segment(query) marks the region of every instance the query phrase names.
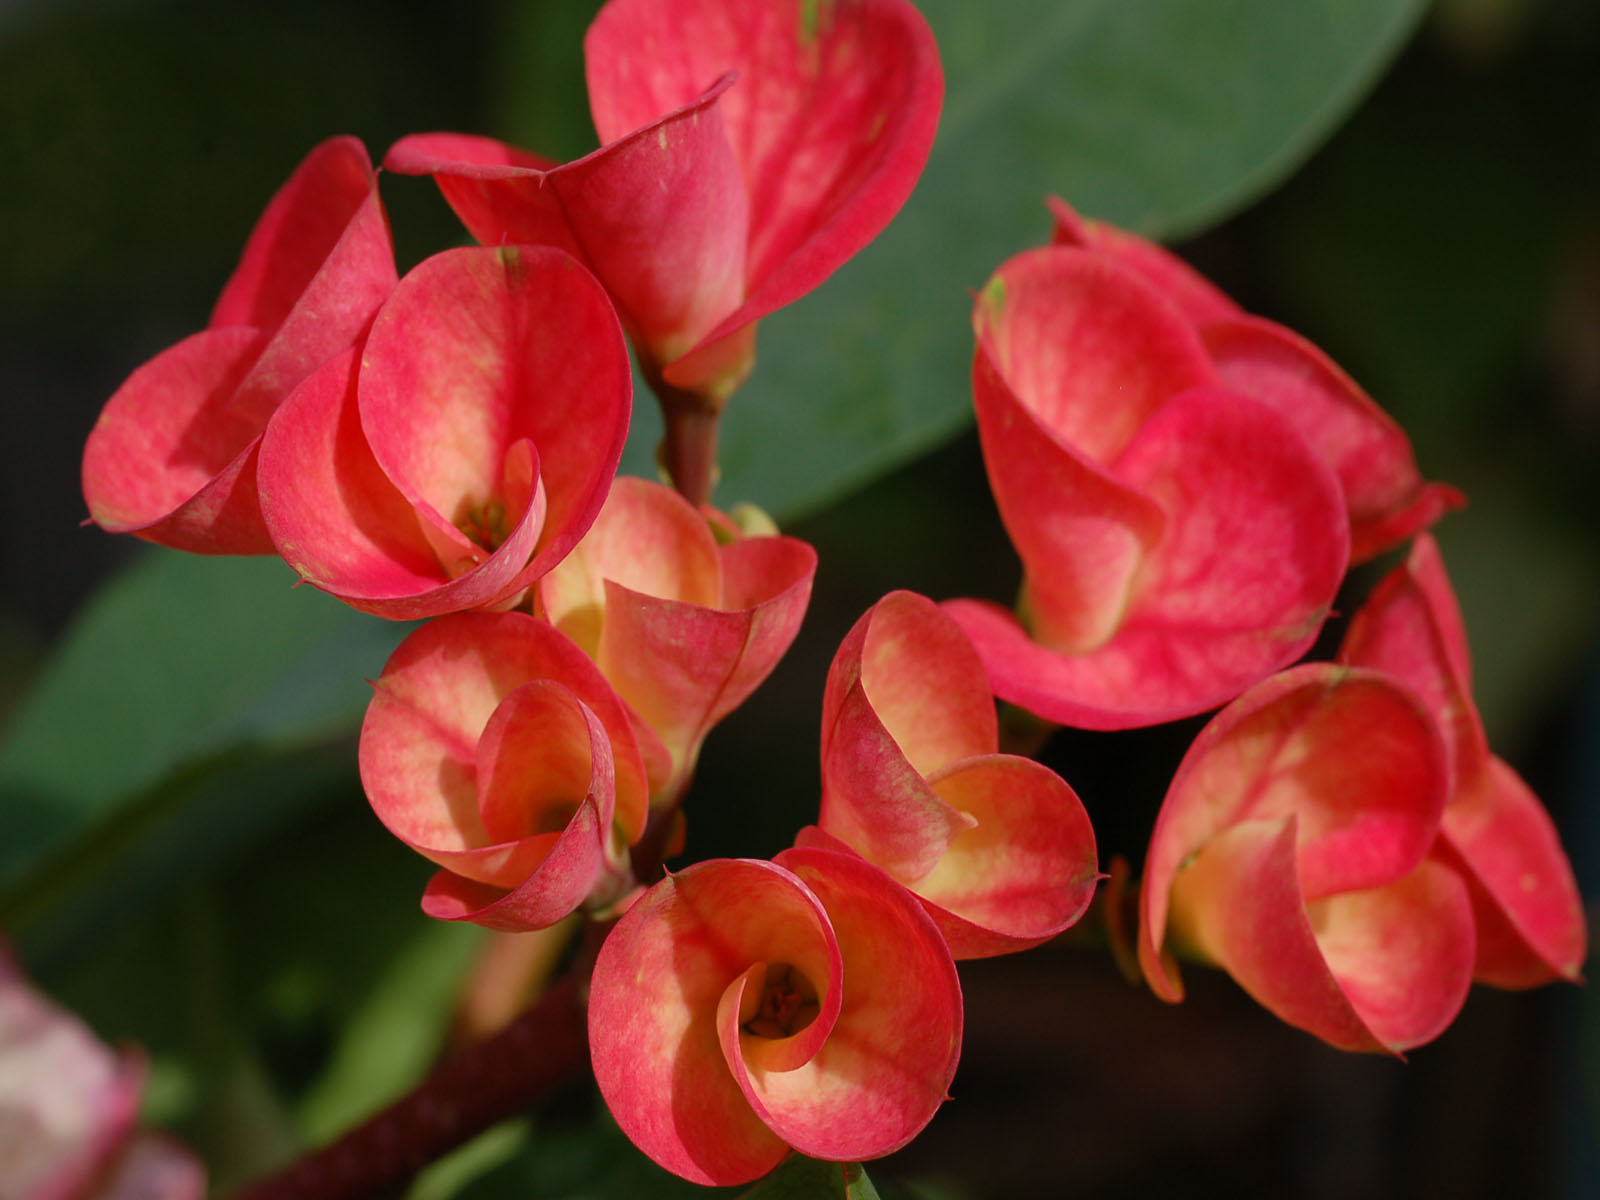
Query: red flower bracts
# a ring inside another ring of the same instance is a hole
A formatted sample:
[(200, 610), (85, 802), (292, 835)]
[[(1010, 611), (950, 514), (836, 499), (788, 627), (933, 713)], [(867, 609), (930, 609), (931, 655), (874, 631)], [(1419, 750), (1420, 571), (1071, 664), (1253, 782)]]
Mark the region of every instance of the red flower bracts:
[(603, 290), (575, 258), (550, 247), (504, 246), (446, 250), (409, 271), (379, 312), (363, 346), (325, 365), (288, 398), (261, 447), (261, 506), (277, 549), (304, 579), (365, 611), (400, 620), (513, 603), (575, 545), (597, 515), (617, 468), (631, 410), (631, 375), (622, 334)]
[(1139, 961), (1152, 990), (1169, 1001), (1183, 997), (1173, 950), (1219, 965), (1278, 1017), (1343, 1049), (1398, 1052), (1436, 1037), (1457, 1014), (1471, 981), (1475, 934), (1469, 890), (1456, 871), (1430, 857), (1448, 789), (1449, 772), (1440, 731), (1414, 691), (1378, 672), (1310, 663), (1279, 674), (1248, 691), (1208, 723), (1181, 764), (1158, 816), (1147, 856), (1140, 900)]
[(946, 1096), (961, 1050), (962, 998), (956, 970), (939, 932), (911, 894), (853, 853), (791, 848), (771, 862), (729, 859), (702, 861), (655, 884), (619, 921), (598, 953), (589, 994), (589, 1038), (596, 1080), (615, 1119), (634, 1144), (667, 1169), (694, 1182), (725, 1185), (747, 1182), (769, 1171), (793, 1150), (822, 1159), (853, 1162), (879, 1157), (905, 1145), (926, 1125)]
[(1405, 432), (1321, 350), (1291, 330), (1263, 318), (1249, 315), (1205, 278), (1161, 246), (1102, 222), (1084, 219), (1057, 197), (1049, 203), (1055, 219), (1054, 242), (1100, 253), (1136, 271), (1179, 308), (1198, 330), (1226, 386), (1268, 405), (1296, 426), (1339, 478), (1351, 520), (1352, 560), (1360, 563), (1400, 543), (1465, 502), (1458, 490), (1446, 484), (1423, 482)]
[(1073, 924), (1088, 905), (1098, 878), (1094, 832), (1078, 797), (1058, 775), (1033, 760), (997, 752), (997, 726), (993, 699), (978, 656), (952, 619), (925, 597), (902, 591), (885, 596), (850, 630), (833, 661), (823, 702), (822, 757), (823, 795), (818, 827), (802, 830), (797, 844), (848, 847), (879, 866), (920, 898), (958, 959), (995, 955), (1034, 946)]
[(1105, 730), (1157, 723), (1213, 708), (1304, 653), (1317, 633), (1348, 563), (1349, 528), (1338, 480), (1292, 424), (1268, 406), (1225, 387), (1191, 322), (1144, 278), (1107, 256), (1066, 246), (1027, 251), (1003, 265), (979, 296), (974, 315), (978, 343), (973, 372), (976, 413), (991, 488), (1025, 571), (1019, 619), (992, 604), (958, 599), (946, 607), (978, 648), (997, 694), (1057, 723)]
[(92, 521), (110, 532), (130, 532), (153, 542), (200, 553), (271, 553), (273, 548), (257, 503), (257, 452), (261, 436), (289, 391), (325, 362), (354, 345), (397, 282), (388, 228), (366, 150), (354, 137), (336, 137), (313, 149), (270, 202), (246, 244), (240, 263), (222, 291), (206, 330), (180, 342), (136, 370), (108, 402), (88, 440), (81, 472)]
[(590, 101), (602, 149), (563, 167), (485, 138), (436, 133), (405, 138), (389, 151), (384, 165), (400, 173), (432, 175), (469, 230), (482, 242), (551, 242), (581, 255), (611, 293), (651, 381), (720, 404), (748, 374), (753, 360), (754, 321), (810, 291), (878, 234), (908, 197), (932, 145), (944, 84), (933, 39), (922, 17), (907, 0), (612, 0), (597, 17), (585, 42)]
[(1406, 562), (1384, 579), (1352, 621), (1339, 656), (1344, 662), (1385, 672), (1411, 686), (1429, 707), (1449, 752), (1451, 786), (1436, 850), (1437, 857), (1455, 867), (1468, 883), (1478, 930), (1475, 978), (1503, 987), (1531, 987), (1560, 978), (1576, 981), (1586, 954), (1586, 923), (1577, 886), (1554, 827), (1539, 800), (1510, 766), (1490, 752), (1471, 693), (1470, 663), (1463, 622), (1436, 543), (1426, 533), (1418, 538)]

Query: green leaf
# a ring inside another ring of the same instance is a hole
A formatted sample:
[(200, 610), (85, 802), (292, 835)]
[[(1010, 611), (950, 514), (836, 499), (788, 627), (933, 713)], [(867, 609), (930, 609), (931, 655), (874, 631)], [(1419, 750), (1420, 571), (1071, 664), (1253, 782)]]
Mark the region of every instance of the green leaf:
[[(292, 588), (292, 577), (278, 560), (203, 558), (159, 550), (148, 555), (104, 587), (71, 627), (56, 654), (15, 713), (0, 751), (0, 914), (93, 848), (101, 860), (113, 859), (149, 834), (172, 808), (193, 799), (225, 769), (323, 743), (352, 731), (368, 699), (363, 677), (376, 674), (404, 629), (355, 612), (310, 588)], [(238, 810), (233, 820), (255, 820), (263, 814)]]
[[(811, 510), (949, 438), (969, 422), (970, 296), (1005, 258), (1046, 238), (1045, 196), (1058, 192), (1081, 210), (1157, 237), (1192, 233), (1232, 212), (1284, 178), (1331, 133), (1388, 64), (1426, 7), (1423, 0), (1350, 0), (1292, 3), (1275, 0), (1017, 0), (979, 5), (966, 0), (921, 0), (943, 55), (948, 91), (939, 136), (918, 190), (886, 233), (814, 293), (761, 323), (757, 370), (723, 415), (720, 503), (750, 499), (786, 521)], [(661, 427), (645, 397), (624, 467), (650, 476)]]
[[(319, 1144), (333, 1138), (400, 1096), (425, 1075), (439, 1048), (438, 1043), (461, 987), (460, 982), (483, 943), (485, 931), (475, 926), (430, 921), (421, 928), (389, 963), (362, 1004), (345, 1024), (329, 1065), (299, 1106), (300, 1123), (310, 1144)], [(503, 1157), (516, 1148), (513, 1141)]]
[(739, 1200), (879, 1200), (878, 1194), (860, 1163), (833, 1163), (792, 1154), (779, 1167), (742, 1195)]

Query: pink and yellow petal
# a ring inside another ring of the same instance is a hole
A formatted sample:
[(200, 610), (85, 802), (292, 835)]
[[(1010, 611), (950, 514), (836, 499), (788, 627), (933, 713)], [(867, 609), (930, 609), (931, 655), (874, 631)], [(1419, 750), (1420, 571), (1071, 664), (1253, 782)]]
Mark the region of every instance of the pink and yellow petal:
[(1166, 936), (1169, 896), (1187, 861), (1237, 824), (1248, 821), (1271, 824), (1293, 818), (1298, 833), (1296, 892), (1314, 898), (1339, 891), (1381, 885), (1415, 868), (1434, 841), (1446, 793), (1448, 775), (1437, 733), (1415, 696), (1381, 675), (1319, 664), (1308, 664), (1280, 673), (1248, 691), (1205, 726), (1180, 765), (1157, 818), (1146, 860), (1141, 899), (1141, 955), (1155, 984), (1158, 952)]
[(1474, 926), (1465, 888), (1455, 874), (1430, 861), (1383, 887), (1344, 893), (1306, 906), (1297, 871), (1295, 817), (1281, 819), (1241, 822), (1209, 841), (1179, 874), (1172, 891), (1174, 936), (1194, 951), (1224, 967), (1254, 997), (1281, 1019), (1342, 1049), (1399, 1052), (1436, 1037), (1460, 1009), (1470, 982)]
[(416, 512), (377, 466), (361, 430), (355, 390), (359, 352), (353, 349), (319, 368), (287, 397), (262, 439), (258, 476), (262, 513), (279, 554), (307, 581), (361, 608), (367, 602), (410, 596), (439, 586), (440, 566), (431, 544), (422, 532)]
[(500, 701), (520, 685), (544, 678), (564, 684), (603, 725), (610, 741), (616, 784), (615, 824), (627, 842), (642, 833), (648, 800), (648, 785), (628, 710), (581, 650), (547, 624), (521, 613), (499, 614), (462, 614), (433, 621), (410, 634), (391, 658), (379, 680), (363, 726), (360, 749), (361, 773), (370, 800), (382, 819), (439, 836), (464, 830), (451, 845), (461, 848), (488, 840), (478, 814), (475, 766), (477, 741)]
[(816, 849), (790, 849), (775, 860), (805, 882), (826, 908), (842, 958), (845, 999), (828, 1039), (807, 1063), (791, 1071), (736, 1070), (747, 1097), (772, 1128), (803, 1154), (838, 1161), (857, 1161), (887, 1154), (906, 1144), (922, 1130), (945, 1098), (959, 1058), (963, 1002), (954, 964), (936, 927), (914, 898), (877, 869), (856, 856)]
[(563, 830), (577, 808), (586, 802), (594, 804), (601, 829), (610, 829), (615, 806), (614, 767), (609, 735), (597, 716), (563, 684), (552, 680), (534, 680), (515, 689), (500, 702), (477, 741), (476, 762), (479, 813), (488, 837), (496, 841), (510, 841)]
[(972, 826), (972, 819), (944, 801), (908, 759), (883, 724), (859, 681), (825, 708), (822, 759), (823, 792), (819, 818), (820, 827), (908, 886), (932, 871), (955, 839)]
[(1192, 326), (1147, 283), (1114, 261), (1069, 247), (1050, 247), (1024, 252), (1002, 265), (979, 295), (973, 319), (981, 351), (1019, 400), (1055, 438), (1092, 462), (1109, 465), (1121, 454), (1146, 420), (1176, 392), (1217, 383), (1208, 354)]
[(973, 374), (975, 410), (989, 480), (1006, 529), (1025, 566), (1029, 622), (1050, 645), (1069, 654), (1092, 650), (1112, 639), (1127, 611), (1143, 562), (1159, 542), (1166, 519), (1159, 506), (1056, 438), (1011, 390), (980, 343)]
[(789, 1146), (752, 1111), (726, 1063), (717, 1031), (717, 1008), (728, 986), (758, 963), (785, 962), (801, 968), (820, 991), (837, 972), (838, 950), (820, 902), (792, 873), (770, 863), (711, 859), (668, 877), (645, 894), (612, 929), (597, 958), (590, 989), (589, 1035), (596, 1080), (611, 1112), (630, 1139), (662, 1166), (694, 1182), (725, 1185), (748, 1182), (771, 1169), (789, 1152)]
[(612, 832), (610, 824), (601, 820), (599, 806), (592, 797), (583, 798), (560, 833), (536, 835), (513, 844), (532, 858), (511, 886), (482, 883), (458, 873), (448, 865), (431, 879), (424, 892), (421, 909), (428, 915), (439, 920), (466, 920), (497, 930), (512, 932), (546, 928), (564, 918), (592, 897), (608, 866)]
[(639, 478), (623, 476), (615, 480), (595, 521), (571, 553), (541, 580), (539, 590), (540, 611), (554, 624), (592, 655), (597, 653), (606, 611), (606, 581), (611, 580), (638, 594), (714, 608), (722, 597), (722, 567), (717, 545), (703, 517), (674, 490)]
[(934, 870), (911, 884), (944, 935), (953, 957), (959, 960), (1013, 952), (1047, 940), (1075, 923), (1087, 908), (1099, 878), (1094, 833), (1087, 813), (1073, 790), (1055, 773), (1030, 759), (994, 754), (963, 760), (929, 779), (941, 800), (976, 823), (953, 838), (947, 851)]

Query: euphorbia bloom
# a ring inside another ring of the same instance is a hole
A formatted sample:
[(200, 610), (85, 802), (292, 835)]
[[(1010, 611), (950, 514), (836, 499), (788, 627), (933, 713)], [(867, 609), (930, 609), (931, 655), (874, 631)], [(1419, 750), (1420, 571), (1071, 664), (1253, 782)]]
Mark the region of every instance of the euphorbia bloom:
[(1279, 674), (1248, 691), (1209, 723), (1183, 760), (1157, 817), (1145, 866), (1140, 905), (1139, 960), (1152, 990), (1171, 1002), (1183, 997), (1173, 949), (1220, 965), (1277, 1016), (1343, 1049), (1398, 1052), (1434, 1038), (1455, 1017), (1471, 982), (1474, 935), (1471, 901), (1457, 872), (1427, 856), (1437, 833), (1448, 784), (1448, 767), (1440, 734), (1417, 695), (1381, 673), (1310, 663)]
[(18, 969), (6, 947), (0, 943), (0, 1196), (22, 1200), (93, 1200), (97, 1197), (136, 1197), (142, 1200), (202, 1200), (205, 1194), (205, 1169), (187, 1149), (163, 1136), (135, 1130), (145, 1074), (144, 1056), (132, 1050), (113, 1051), (76, 1017), (34, 990)]
[(549, 625), (523, 613), (467, 613), (441, 618), (414, 631), (394, 653), (377, 682), (362, 728), (359, 751), (361, 777), (373, 810), (391, 831), (441, 868), (428, 885), (421, 905), (430, 916), (516, 930), (546, 927), (585, 903), (601, 908), (621, 897), (631, 882), (625, 851), (644, 829), (649, 792), (647, 756), (664, 769), (664, 749), (637, 740), (629, 711), (582, 651)]
[(1199, 331), (1226, 386), (1272, 407), (1296, 426), (1340, 479), (1352, 528), (1351, 560), (1361, 562), (1403, 541), (1464, 502), (1456, 488), (1422, 480), (1406, 433), (1347, 375), (1315, 345), (1279, 324), (1248, 314), (1200, 274), (1159, 245), (1099, 221), (1083, 219), (1061, 199), (1049, 202), (1055, 218), (1054, 242), (1103, 254), (1138, 272), (1183, 312)]
[(1503, 987), (1530, 987), (1559, 978), (1577, 980), (1586, 952), (1586, 922), (1574, 876), (1551, 820), (1535, 795), (1510, 766), (1490, 752), (1471, 694), (1470, 661), (1462, 619), (1436, 543), (1426, 533), (1418, 538), (1406, 562), (1384, 579), (1352, 621), (1339, 656), (1347, 663), (1384, 671), (1413, 687), (1429, 706), (1450, 750), (1453, 787), (1444, 811), (1437, 854), (1461, 872), (1471, 892), (1478, 931), (1476, 979)]
[(271, 553), (273, 548), (257, 504), (257, 451), (261, 435), (285, 396), (312, 371), (356, 342), (397, 280), (388, 229), (368, 155), (358, 139), (338, 136), (313, 150), (273, 198), (247, 241), (240, 263), (223, 289), (206, 330), (181, 341), (136, 370), (107, 404), (86, 444), (82, 477), (92, 521), (111, 532), (127, 532), (164, 545), (204, 553)]
[(1266, 406), (1224, 387), (1194, 327), (1142, 277), (1106, 256), (1065, 246), (1025, 252), (1006, 263), (983, 290), (973, 314), (978, 340), (973, 376), (978, 426), (991, 487), (1025, 573), (1019, 620), (993, 604), (953, 600), (946, 607), (977, 646), (997, 695), (1060, 723), (1104, 730), (1156, 723), (1213, 708), (1304, 653), (1318, 632), (1348, 562), (1349, 530), (1338, 482), (1289, 421)]
[(623, 336), (603, 289), (575, 258), (549, 247), (458, 248), (429, 258), (405, 275), (377, 315), (363, 347), (320, 368), (285, 401), (261, 447), (261, 506), (279, 553), (308, 581), (358, 608), (391, 618), (414, 618), (513, 602), (575, 545), (599, 511), (621, 455), (631, 408), (631, 375)]
[(581, 255), (609, 289), (671, 421), (713, 418), (753, 365), (755, 321), (813, 289), (878, 234), (908, 197), (931, 148), (944, 90), (933, 35), (907, 0), (613, 0), (598, 15), (585, 40), (589, 96), (602, 149), (564, 167), (489, 139), (448, 134), (409, 136), (390, 150), (384, 164), (399, 173), (432, 174), (469, 231), (483, 243), (549, 241)]
[[(705, 735), (764, 680), (793, 641), (806, 608), (816, 567), (816, 553), (804, 541), (780, 536), (738, 537), (720, 544), (707, 518), (672, 489), (639, 478), (617, 478), (595, 523), (573, 552), (539, 583), (539, 610), (588, 652), (618, 692), (661, 739), (673, 757), (673, 776), (658, 799), (673, 801), (690, 775)], [(725, 537), (732, 525), (714, 513)]]
[(945, 1097), (959, 1057), (963, 1003), (955, 967), (936, 927), (905, 890), (856, 855), (819, 849), (791, 849), (770, 862), (726, 859), (698, 863), (655, 884), (620, 920), (601, 948), (590, 985), (589, 1036), (596, 1080), (617, 1123), (641, 1150), (670, 1171), (697, 1183), (728, 1185), (746, 1182), (774, 1168), (791, 1150), (832, 1161), (861, 1161), (905, 1146), (927, 1123)]
[(939, 927), (957, 960), (1003, 953), (1038, 944), (1074, 923), (1089, 903), (1098, 876), (1093, 829), (1077, 795), (1055, 772), (1026, 758), (997, 753), (998, 733), (993, 699), (981, 661), (959, 627), (930, 600), (903, 590), (884, 597), (858, 621), (841, 645), (830, 670), (823, 706), (821, 827), (802, 831), (798, 844), (850, 847), (915, 893)]

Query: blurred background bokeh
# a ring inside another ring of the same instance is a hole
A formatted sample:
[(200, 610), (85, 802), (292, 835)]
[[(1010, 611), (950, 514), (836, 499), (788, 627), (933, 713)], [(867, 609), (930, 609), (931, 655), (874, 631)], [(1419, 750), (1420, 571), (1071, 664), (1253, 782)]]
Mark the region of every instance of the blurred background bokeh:
[[(1291, 178), (1219, 224), (1173, 218), (1183, 252), (1250, 309), (1291, 325), (1326, 349), (1409, 430), (1425, 475), (1461, 486), (1470, 504), (1438, 529), (1473, 644), (1477, 696), (1492, 742), (1550, 805), (1590, 903), (1600, 892), (1600, 290), (1600, 9), (1589, 0), (1443, 0), (1348, 121)], [(201, 325), (264, 200), (311, 145), (336, 131), (359, 134), (376, 155), (403, 133), (442, 128), (492, 133), (562, 158), (590, 148), (579, 45), (595, 0), (396, 9), (377, 2), (223, 6), (192, 0), (5, 0), (0, 5), (0, 391), (6, 405), (0, 499), (0, 715), (48, 671), (95, 589), (131, 563), (169, 554), (83, 528), (78, 457), (99, 408), (133, 367)], [(1475, 989), (1455, 1026), (1404, 1064), (1339, 1055), (1261, 1012), (1225, 977), (1192, 970), (1187, 1003), (1172, 1009), (1125, 983), (1102, 948), (1064, 944), (964, 968), (968, 1041), (951, 1100), (925, 1135), (872, 1174), (885, 1195), (959, 1198), (1065, 1195), (1585, 1197), (1600, 1194), (1600, 1006), (1590, 986), (1511, 994)], [(437, 1052), (477, 931), (426, 924), (415, 907), (428, 868), (381, 830), (361, 799), (348, 728), (206, 750), (132, 798), (86, 837), (3, 879), (0, 919), (39, 982), (111, 1039), (142, 1042), (154, 1061), (146, 1115), (190, 1139), (226, 1187), (332, 1134), (406, 1086)], [(993, 511), (974, 437), (943, 427), (921, 437), (932, 452), (858, 474), (838, 496), (775, 506), (821, 553), (816, 595), (799, 642), (769, 684), (709, 739), (689, 805), (689, 855), (771, 855), (815, 812), (820, 686), (840, 637), (889, 588), (1011, 599), (1020, 573)], [(640, 1196), (670, 1187), (625, 1152), (584, 1087), (424, 1179), (419, 1196)], [(1199, 722), (1110, 736), (1060, 732), (1043, 752), (1089, 805), (1103, 854), (1138, 862), (1165, 784)], [(462, 236), (425, 181), (385, 179), (401, 269)], [(231, 610), (185, 631), (201, 677), (225, 676), (255, 613)], [(48, 797), (0, 794), (0, 863), (55, 817), (21, 818)], [(341, 640), (342, 687), (376, 674), (396, 633), (386, 629)], [(114, 778), (121, 750), (77, 732), (62, 700), (52, 742)], [(133, 692), (156, 708), (191, 676), (129, 658)], [(323, 601), (265, 562), (247, 585), (279, 589), (265, 613)], [(1013, 204), (1033, 216), (991, 235), (1016, 250), (1046, 238), (1043, 196)], [(1340, 610), (1350, 613), (1389, 559), (1351, 579)], [(1068, 177), (1051, 185), (1096, 215)], [(963, 359), (969, 335), (958, 319), (947, 332)], [(964, 397), (959, 371), (941, 385)]]

